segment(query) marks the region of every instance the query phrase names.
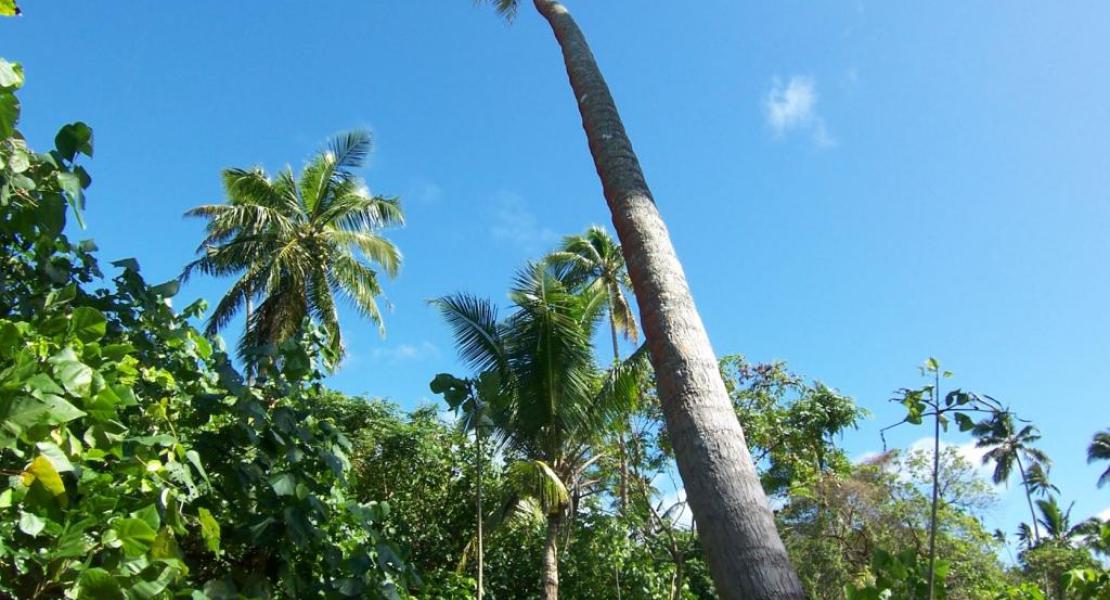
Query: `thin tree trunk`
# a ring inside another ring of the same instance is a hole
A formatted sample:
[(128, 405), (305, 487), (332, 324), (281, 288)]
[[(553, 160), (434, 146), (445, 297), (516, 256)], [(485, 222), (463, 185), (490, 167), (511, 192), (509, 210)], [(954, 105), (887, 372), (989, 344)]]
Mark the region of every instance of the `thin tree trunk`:
[(939, 371), (936, 375), (936, 382), (933, 389), (934, 421), (934, 440), (932, 474), (931, 510), (929, 545), (928, 580), (927, 587), (928, 593), (927, 600), (933, 600), (935, 592), (935, 560), (938, 505), (939, 480), (940, 441), (939, 443), (940, 425), (939, 382)]
[(717, 362), (665, 226), (656, 207), (607, 86), (580, 29), (563, 6), (552, 0), (533, 0), (536, 8), (550, 25), (559, 44), (590, 147), (631, 278), (658, 383), (658, 391), (677, 462), (694, 516), (702, 525), (701, 536), (718, 593), (724, 600), (802, 600), (805, 595), (775, 528), (774, 519), (719, 372)]
[[(1029, 487), (1025, 469), (1018, 453), (1015, 452), (1015, 459), (1018, 466), (1022, 481), (1022, 483), (1031, 515), (1034, 539), (1029, 542), (1029, 547), (1033, 547), (1040, 538), (1038, 520), (1031, 497), (1031, 492)], [(1046, 597), (1050, 600), (1053, 598), (1053, 590), (1050, 586), (1047, 570), (1042, 576), (1042, 582)]]
[(481, 419), (479, 415), (479, 423), (475, 430), (477, 449), (477, 497), (476, 501), (477, 511), (477, 600), (483, 600), (484, 592), (484, 551), (483, 528), (482, 491), (483, 486), (482, 475), (483, 454), (482, 447)]
[[(248, 286), (245, 310), (245, 317), (244, 336), (248, 335), (253, 314), (253, 294), (251, 288)], [(254, 365), (248, 362), (245, 366), (247, 377), (247, 382), (248, 386), (253, 386), (255, 378), (254, 375)]]
[(543, 600), (558, 600), (559, 577), (558, 572), (558, 535), (562, 517), (560, 513), (547, 516), (547, 533), (543, 552), (542, 573)]
[(1022, 483), (1031, 515), (1034, 538), (1033, 542), (1038, 541), (1040, 537), (1037, 517), (1031, 497), (1031, 493), (1027, 481), (1026, 473), (1019, 455), (1015, 457), (1022, 480)]
[[(628, 461), (626, 449), (625, 432), (628, 420), (621, 416), (621, 428), (618, 435), (619, 458), (620, 462), (619, 471), (619, 500), (620, 512), (622, 516), (627, 514), (629, 498), (629, 476)], [(618, 336), (611, 296), (609, 302), (607, 300), (615, 367), (620, 364), (620, 357), (618, 341)]]

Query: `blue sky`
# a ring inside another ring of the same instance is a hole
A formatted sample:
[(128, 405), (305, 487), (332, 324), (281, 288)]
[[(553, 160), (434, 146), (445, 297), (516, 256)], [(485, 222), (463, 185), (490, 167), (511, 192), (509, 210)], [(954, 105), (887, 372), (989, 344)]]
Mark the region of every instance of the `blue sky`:
[[(1064, 501), (1075, 500), (1078, 517), (1110, 509), (1110, 489), (1096, 490), (1097, 468), (1083, 462), (1092, 433), (1110, 424), (1105, 375), (1110, 359), (1110, 82), (1110, 6), (1094, 0), (1068, 3), (700, 2), (570, 2), (602, 65), (673, 238), (717, 353), (742, 353), (756, 361), (783, 359), (797, 372), (849, 393), (875, 416), (843, 442), (855, 457), (880, 448), (878, 428), (899, 418), (891, 390), (921, 384), (915, 368), (931, 354), (957, 374), (954, 384), (996, 396), (1039, 425)], [(514, 269), (566, 235), (609, 220), (554, 41), (529, 4), (512, 27), (466, 2), (26, 2), (22, 19), (0, 21), (0, 56), (26, 65), (23, 130), (40, 150), (62, 123), (84, 119), (97, 132), (86, 233), (97, 240), (105, 260), (134, 255), (152, 281), (175, 277), (200, 238), (201, 224), (180, 219), (192, 205), (221, 200), (218, 172), (227, 166), (297, 167), (333, 133), (362, 125), (375, 131), (377, 148), (365, 177), (374, 192), (402, 196), (410, 224), (390, 235), (406, 254), (405, 270), (385, 288), (392, 306), (384, 340), (367, 324), (347, 318), (350, 361), (331, 383), (347, 392), (389, 397), (408, 408), (431, 400), (426, 383), (438, 371), (458, 371), (448, 333), (425, 301), (460, 289), (502, 300)], [(1008, 493), (986, 525), (1012, 531), (1024, 510), (1015, 493)], [(184, 288), (181, 299), (218, 298), (226, 282), (198, 280)], [(891, 439), (903, 446), (927, 436), (925, 429), (904, 429)]]

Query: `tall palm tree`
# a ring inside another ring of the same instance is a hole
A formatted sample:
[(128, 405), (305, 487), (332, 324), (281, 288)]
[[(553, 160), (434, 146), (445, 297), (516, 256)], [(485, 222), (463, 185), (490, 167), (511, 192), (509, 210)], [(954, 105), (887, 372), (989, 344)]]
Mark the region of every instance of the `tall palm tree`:
[[(1045, 453), (1031, 445), (1041, 438), (1035, 426), (1027, 424), (1019, 429), (1011, 412), (1005, 411), (995, 412), (991, 418), (978, 422), (971, 431), (977, 439), (977, 447), (990, 449), (982, 458), (983, 464), (994, 463), (995, 467), (992, 476), (993, 483), (1000, 484), (1009, 480), (1015, 465), (1018, 470), (1030, 510), (1034, 540), (1040, 537), (1038, 518), (1033, 506), (1032, 495), (1036, 484), (1032, 483), (1029, 476), (1029, 468), (1034, 468), (1042, 474), (1050, 464), (1050, 459)], [(1023, 456), (1028, 466), (1023, 463)]]
[[(1087, 460), (1088, 464), (1098, 461), (1110, 461), (1110, 428), (1095, 434), (1087, 450)], [(1108, 466), (1099, 477), (1097, 485), (1101, 488), (1108, 482), (1110, 482), (1110, 466)]]
[[(726, 600), (800, 600), (806, 596), (775, 527), (773, 515), (750, 456), (741, 427), (732, 409), (712, 348), (664, 222), (656, 206), (612, 96), (584, 36), (567, 9), (556, 0), (533, 0), (533, 5), (550, 26), (559, 45), (589, 145), (627, 265), (657, 379), (658, 392), (679, 469), (719, 595)], [(489, 0), (501, 14), (511, 18), (517, 11), (520, 0)]]
[[(296, 333), (306, 317), (317, 320), (327, 335), (329, 366), (336, 366), (344, 353), (336, 297), (342, 297), (362, 315), (384, 329), (377, 298), (381, 293), (377, 268), (394, 278), (403, 261), (398, 247), (377, 232), (382, 228), (404, 224), (404, 217), (398, 199), (372, 195), (352, 170), (362, 166), (373, 142), (368, 131), (357, 130), (334, 137), (325, 149), (312, 157), (297, 179), (288, 166), (272, 178), (260, 169), (228, 169), (223, 172), (223, 184), (228, 200), (225, 204), (202, 205), (189, 210), (185, 216), (207, 218), (206, 234), (197, 251), (201, 256), (186, 266), (181, 279), (187, 279), (194, 271), (213, 276), (234, 276), (238, 278), (216, 307), (205, 327), (211, 335), (224, 328), (240, 310), (247, 308), (246, 330), (239, 343), (240, 355), (250, 364), (256, 349), (288, 339)], [(262, 301), (254, 311), (254, 300)]]
[[(638, 331), (629, 299), (629, 292), (631, 287), (620, 245), (615, 242), (603, 227), (591, 226), (584, 234), (565, 237), (559, 250), (548, 255), (547, 262), (558, 267), (567, 269), (567, 277), (573, 284), (602, 291), (606, 298), (606, 310), (609, 322), (614, 364), (619, 364), (621, 360), (618, 342), (619, 335), (634, 343), (638, 342)], [(618, 423), (619, 475), (619, 499), (622, 512), (626, 511), (629, 500), (627, 446), (624, 435), (627, 428), (627, 420), (623, 419)]]
[[(543, 554), (543, 599), (558, 599), (558, 539), (566, 517), (574, 509), (567, 490), (575, 487), (587, 469), (600, 457), (592, 449), (597, 436), (624, 410), (636, 387), (633, 368), (621, 366), (603, 375), (594, 362), (591, 338), (605, 304), (601, 291), (575, 293), (543, 264), (531, 265), (519, 272), (509, 296), (516, 310), (503, 321), (498, 320), (496, 308), (489, 301), (464, 294), (448, 296), (432, 301), (452, 329), (460, 356), (475, 371), (497, 373), (502, 386), (499, 405), (488, 413), (498, 437), (510, 453), (522, 459), (510, 469), (514, 501), (528, 497), (536, 500), (544, 515), (547, 531)], [(632, 359), (640, 360), (642, 353), (637, 353)]]

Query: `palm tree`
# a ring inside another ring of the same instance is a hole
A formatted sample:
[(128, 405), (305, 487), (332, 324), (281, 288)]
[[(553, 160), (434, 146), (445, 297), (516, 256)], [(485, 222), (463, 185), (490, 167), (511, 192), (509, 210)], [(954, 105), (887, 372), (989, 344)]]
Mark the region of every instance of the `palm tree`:
[[(732, 409), (714, 354), (679, 261), (610, 92), (584, 36), (566, 8), (556, 0), (533, 0), (534, 6), (550, 26), (559, 45), (589, 145), (627, 265), (657, 378), (658, 392), (679, 469), (700, 532), (717, 591), (726, 600), (800, 600), (806, 596), (775, 527), (773, 515), (751, 459), (741, 427)], [(501, 14), (511, 18), (517, 11), (520, 0), (489, 0)]]
[[(1088, 464), (1098, 461), (1106, 461), (1110, 460), (1110, 429), (1095, 433), (1087, 450), (1087, 460)], [(1101, 488), (1108, 482), (1110, 482), (1110, 467), (1107, 467), (1099, 477), (1097, 485)]]
[[(550, 254), (546, 259), (548, 263), (568, 270), (567, 279), (577, 285), (604, 291), (613, 352), (613, 364), (620, 364), (618, 337), (622, 335), (634, 344), (638, 341), (638, 332), (628, 295), (631, 287), (620, 245), (615, 243), (603, 227), (591, 226), (584, 234), (565, 237), (559, 250)], [(628, 424), (623, 418), (618, 425), (618, 447), (620, 455), (619, 484), (619, 496), (621, 511), (626, 512), (628, 504), (628, 474), (627, 447), (624, 435)]]
[(576, 294), (545, 265), (530, 265), (518, 273), (510, 297), (516, 309), (507, 319), (499, 322), (497, 309), (489, 301), (460, 293), (432, 301), (452, 329), (461, 359), (476, 371), (497, 373), (502, 387), (497, 408), (488, 411), (497, 437), (510, 453), (522, 459), (509, 468), (513, 493), (505, 507), (514, 510), (525, 500), (541, 507), (547, 530), (543, 554), (543, 599), (558, 599), (558, 539), (566, 517), (573, 516), (574, 502), (566, 490), (576, 488), (587, 469), (601, 457), (592, 450), (596, 438), (624, 409), (637, 388), (631, 363), (641, 359), (644, 353), (636, 353), (626, 364), (602, 374), (594, 364), (591, 338), (604, 306), (604, 295), (597, 290)]
[[(344, 353), (337, 307), (337, 295), (349, 302), (362, 315), (384, 329), (377, 298), (381, 293), (377, 268), (394, 278), (403, 260), (397, 246), (378, 233), (381, 228), (403, 224), (404, 218), (398, 199), (372, 195), (352, 170), (362, 166), (373, 142), (368, 131), (357, 130), (334, 137), (325, 150), (315, 155), (296, 179), (288, 166), (273, 179), (260, 169), (226, 169), (222, 175), (228, 203), (194, 207), (185, 216), (207, 218), (206, 235), (197, 250), (200, 257), (186, 266), (181, 279), (187, 279), (195, 270), (207, 275), (238, 277), (208, 320), (206, 331), (212, 335), (223, 329), (242, 308), (247, 310), (246, 330), (239, 343), (240, 355), (251, 364), (258, 349), (291, 338), (307, 317), (318, 321), (327, 336), (329, 366), (336, 366)], [(255, 300), (262, 300), (255, 311), (252, 305)]]
[(991, 418), (978, 422), (971, 431), (977, 439), (977, 447), (983, 448), (987, 447), (991, 448), (983, 457), (982, 464), (995, 463), (995, 468), (992, 474), (992, 479), (995, 484), (1000, 484), (1009, 480), (1015, 465), (1019, 472), (1031, 514), (1034, 540), (1040, 537), (1037, 515), (1033, 507), (1032, 495), (1035, 484), (1031, 483), (1028, 470), (1022, 460), (1024, 456), (1030, 467), (1043, 474), (1051, 461), (1044, 452), (1031, 445), (1041, 438), (1034, 425), (1026, 425), (1018, 430), (1012, 413), (1005, 411), (998, 411)]

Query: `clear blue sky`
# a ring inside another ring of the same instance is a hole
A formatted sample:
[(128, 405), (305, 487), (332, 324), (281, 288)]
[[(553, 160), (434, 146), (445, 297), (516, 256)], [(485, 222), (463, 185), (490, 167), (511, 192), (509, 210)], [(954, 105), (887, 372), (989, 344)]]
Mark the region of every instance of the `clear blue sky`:
[[(1096, 490), (1097, 469), (1083, 462), (1092, 433), (1110, 424), (1106, 374), (1110, 361), (1110, 7), (1103, 2), (1037, 3), (734, 2), (570, 1), (608, 77), (718, 353), (743, 353), (753, 360), (785, 359), (799, 373), (837, 387), (874, 413), (874, 418), (843, 441), (854, 456), (879, 448), (877, 429), (899, 415), (886, 401), (897, 387), (920, 384), (915, 367), (932, 354), (958, 375), (955, 384), (996, 396), (1039, 424), (1063, 495), (1082, 517), (1110, 508), (1110, 489)], [(347, 392), (386, 396), (409, 408), (431, 400), (426, 383), (437, 371), (458, 370), (449, 336), (425, 300), (461, 289), (503, 300), (513, 270), (561, 237), (608, 218), (554, 40), (528, 4), (513, 27), (468, 2), (93, 2), (24, 0), (24, 18), (0, 21), (0, 55), (26, 65), (23, 128), (35, 148), (47, 148), (58, 125), (80, 118), (97, 132), (87, 234), (99, 242), (104, 260), (134, 255), (152, 281), (175, 277), (200, 238), (201, 224), (180, 219), (189, 206), (221, 200), (218, 172), (228, 166), (298, 167), (331, 133), (362, 125), (374, 130), (378, 148), (365, 175), (373, 191), (402, 196), (410, 225), (391, 235), (406, 254), (404, 273), (388, 286), (387, 339), (351, 317), (346, 322), (352, 360), (331, 382)], [(986, 525), (1012, 532), (1023, 507), (1011, 492)], [(180, 299), (218, 298), (226, 282), (195, 281)], [(928, 434), (908, 428), (892, 439), (903, 446)]]

